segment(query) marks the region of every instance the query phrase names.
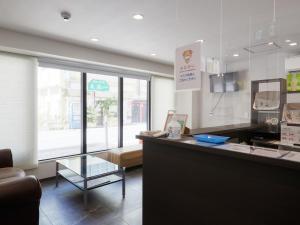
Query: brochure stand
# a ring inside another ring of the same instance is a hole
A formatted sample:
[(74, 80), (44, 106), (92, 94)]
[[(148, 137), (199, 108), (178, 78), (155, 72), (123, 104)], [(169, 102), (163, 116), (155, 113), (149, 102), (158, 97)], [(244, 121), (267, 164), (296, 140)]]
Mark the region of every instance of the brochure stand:
[(280, 128), (280, 122), (282, 118), (283, 107), (287, 100), (286, 89), (286, 80), (281, 78), (277, 79), (274, 79), (251, 81), (251, 123), (259, 127), (257, 131), (260, 133), (265, 133), (274, 134), (279, 140)]

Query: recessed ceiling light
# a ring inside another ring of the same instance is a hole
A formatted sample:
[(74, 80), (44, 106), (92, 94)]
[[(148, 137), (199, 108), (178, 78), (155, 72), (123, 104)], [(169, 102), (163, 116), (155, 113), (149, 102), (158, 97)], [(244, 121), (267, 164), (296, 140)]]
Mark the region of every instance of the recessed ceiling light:
[(90, 40), (94, 42), (98, 42), (100, 40), (97, 38), (91, 38)]
[(292, 46), (297, 46), (297, 42), (293, 42), (288, 45)]
[(61, 14), (61, 18), (62, 16), (63, 20), (67, 22), (68, 21), (71, 19), (71, 14), (70, 13), (66, 11), (62, 11)]
[(269, 42), (268, 45), (273, 45), (275, 43), (273, 42)]
[(156, 56), (156, 53), (151, 53), (151, 56)]
[(288, 39), (284, 41), (287, 43), (290, 43), (292, 41)]
[(133, 19), (138, 20), (143, 20), (144, 18), (145, 17), (141, 14), (135, 14), (131, 17), (133, 17)]
[(194, 41), (197, 42), (203, 43), (205, 41), (203, 39), (199, 39), (199, 40)]
[(240, 54), (237, 53), (233, 54), (233, 57), (238, 57), (239, 55)]

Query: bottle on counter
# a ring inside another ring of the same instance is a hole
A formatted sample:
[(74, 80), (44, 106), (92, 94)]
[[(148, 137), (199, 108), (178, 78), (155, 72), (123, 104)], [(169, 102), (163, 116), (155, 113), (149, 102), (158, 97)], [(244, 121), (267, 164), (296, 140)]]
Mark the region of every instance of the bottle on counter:
[(174, 116), (168, 126), (168, 131), (169, 135), (168, 138), (171, 139), (180, 139), (181, 137), (181, 126), (179, 122), (177, 121), (175, 117)]

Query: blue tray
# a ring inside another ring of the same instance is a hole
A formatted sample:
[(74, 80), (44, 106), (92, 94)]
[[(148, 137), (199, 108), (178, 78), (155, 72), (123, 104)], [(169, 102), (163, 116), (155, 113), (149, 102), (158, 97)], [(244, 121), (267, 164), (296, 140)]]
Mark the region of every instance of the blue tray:
[(193, 136), (196, 141), (201, 142), (205, 142), (219, 144), (225, 143), (230, 137), (221, 136), (205, 134), (198, 134), (200, 135), (195, 135)]

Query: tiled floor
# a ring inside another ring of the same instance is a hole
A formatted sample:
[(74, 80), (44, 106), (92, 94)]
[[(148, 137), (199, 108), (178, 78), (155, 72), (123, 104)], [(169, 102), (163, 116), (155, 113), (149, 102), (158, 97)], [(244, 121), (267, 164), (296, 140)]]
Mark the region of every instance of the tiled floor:
[(59, 187), (55, 189), (55, 179), (47, 180), (42, 182), (43, 195), (41, 200), (40, 213), (40, 225), (142, 225), (142, 168), (138, 168), (126, 172), (126, 198), (122, 200), (121, 182), (99, 188), (89, 191), (88, 196), (88, 204), (87, 209), (84, 208), (83, 201), (83, 196), (81, 191), (71, 184), (61, 179)]

